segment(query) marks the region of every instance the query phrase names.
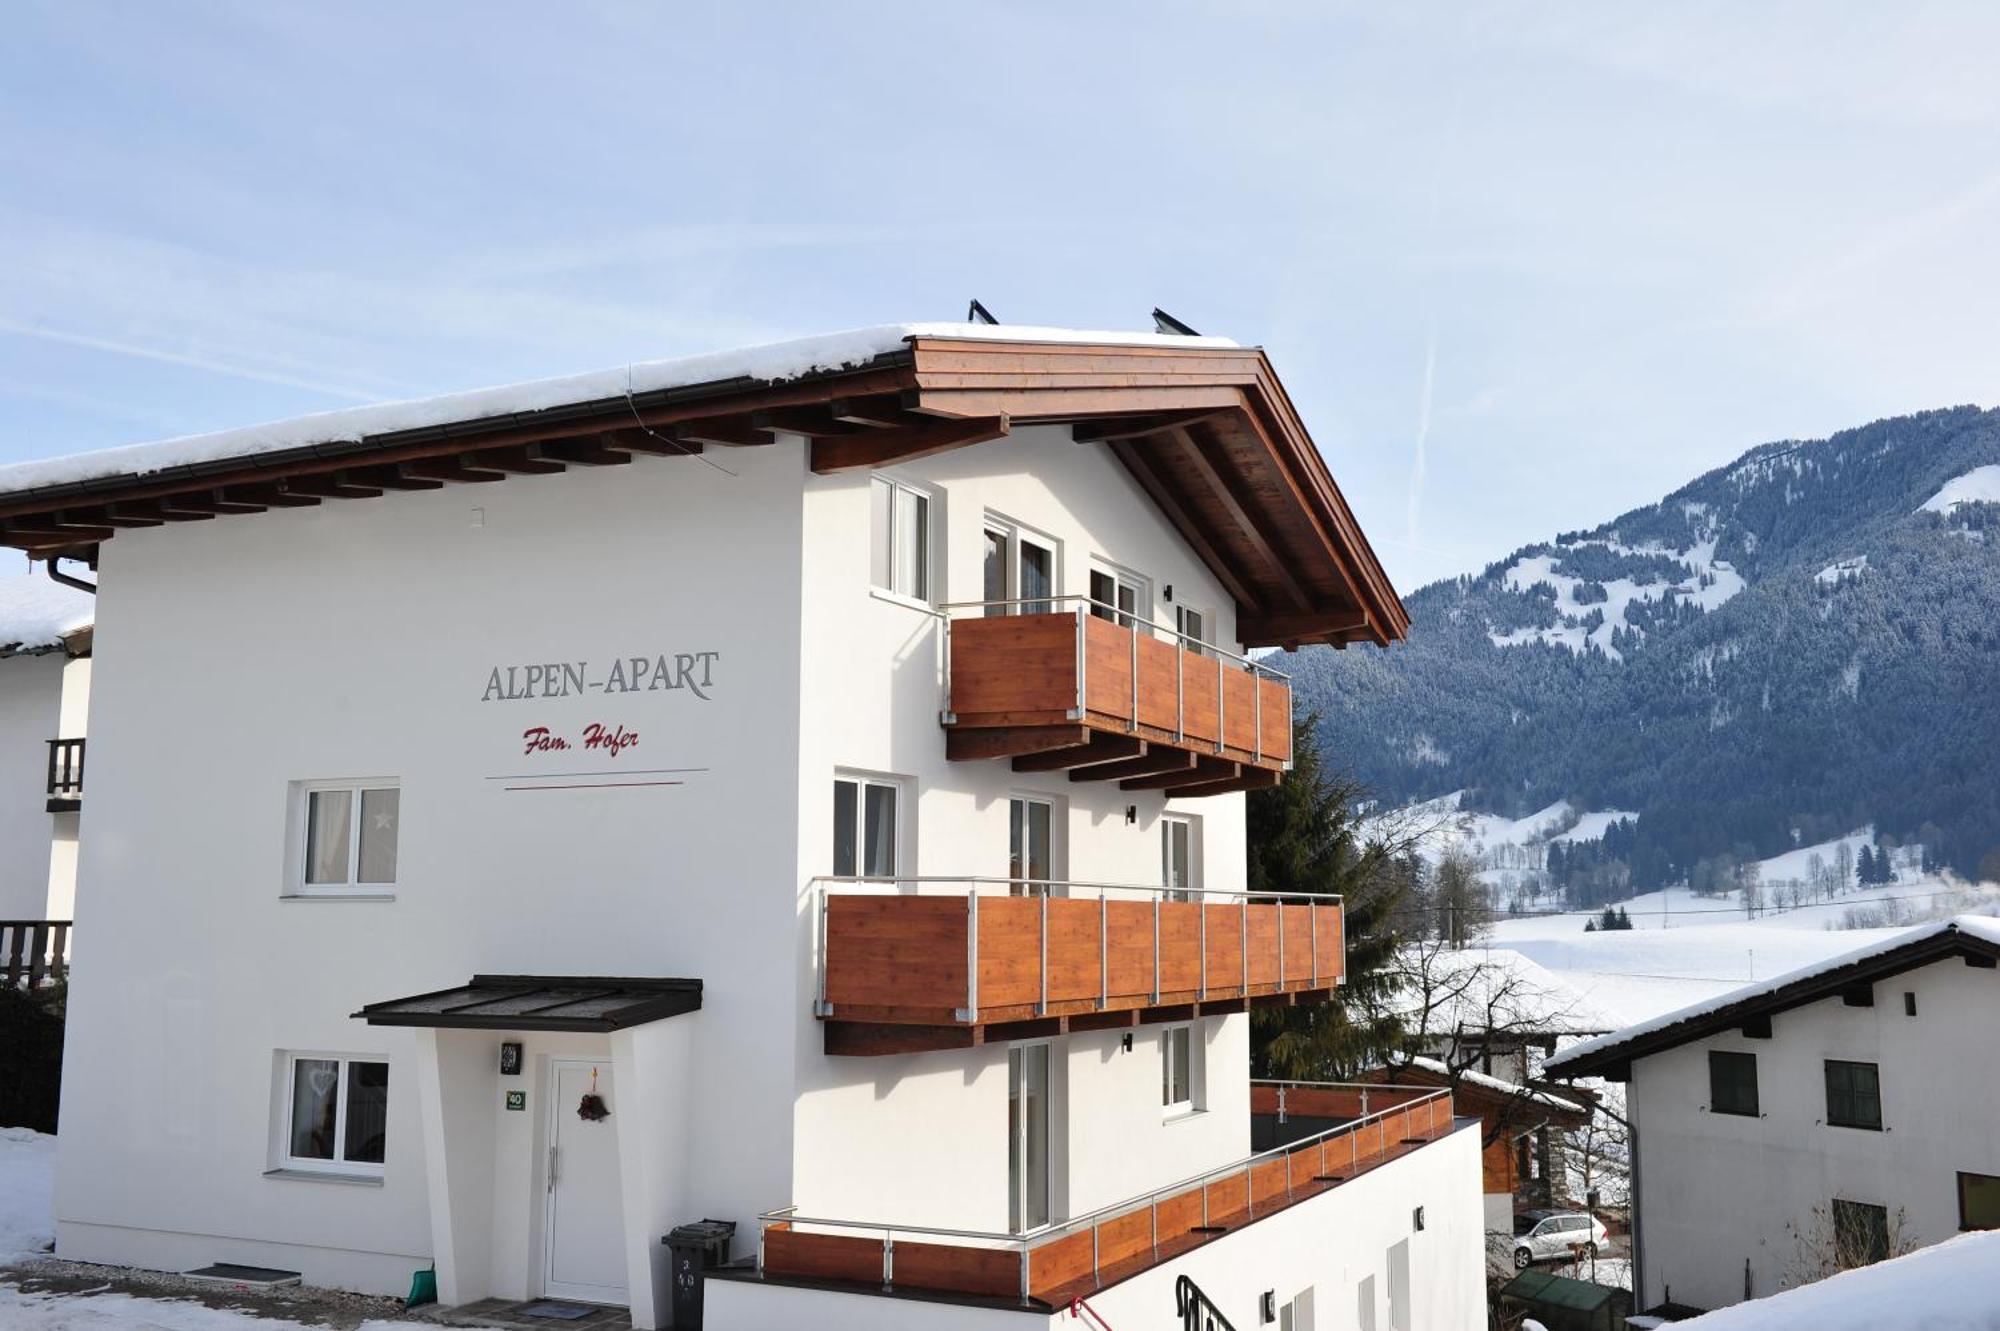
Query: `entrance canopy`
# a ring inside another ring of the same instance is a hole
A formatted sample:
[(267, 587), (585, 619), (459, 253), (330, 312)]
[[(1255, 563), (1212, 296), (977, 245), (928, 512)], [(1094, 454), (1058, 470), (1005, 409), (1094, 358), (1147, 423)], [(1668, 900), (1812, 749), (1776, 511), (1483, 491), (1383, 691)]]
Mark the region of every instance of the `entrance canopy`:
[(610, 1032), (700, 1010), (702, 1003), (702, 980), (687, 978), (476, 975), (464, 986), (367, 1005), (352, 1015), (373, 1025), (469, 1029)]

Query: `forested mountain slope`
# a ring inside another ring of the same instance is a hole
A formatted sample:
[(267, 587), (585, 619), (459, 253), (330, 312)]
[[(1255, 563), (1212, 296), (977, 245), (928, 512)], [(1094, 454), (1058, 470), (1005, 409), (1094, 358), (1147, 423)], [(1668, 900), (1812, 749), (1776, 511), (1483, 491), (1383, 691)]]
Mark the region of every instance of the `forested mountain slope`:
[(1566, 798), (1579, 808), (1639, 811), (1630, 857), (1634, 887), (1658, 886), (1710, 853), (1765, 856), (1868, 824), (1903, 841), (1922, 836), (1942, 860), (1969, 874), (2000, 840), (2000, 411), (1963, 407), (1874, 423), (1821, 441), (1769, 444), (1614, 522), (1520, 550), (1477, 575), (1429, 585), (1406, 599), (1414, 622), (1408, 642), (1385, 651), (1314, 648), (1275, 663), (1294, 672), (1299, 707), (1319, 710), (1326, 752), (1387, 802), (1401, 803), (1465, 789), (1464, 807), (1515, 816)]

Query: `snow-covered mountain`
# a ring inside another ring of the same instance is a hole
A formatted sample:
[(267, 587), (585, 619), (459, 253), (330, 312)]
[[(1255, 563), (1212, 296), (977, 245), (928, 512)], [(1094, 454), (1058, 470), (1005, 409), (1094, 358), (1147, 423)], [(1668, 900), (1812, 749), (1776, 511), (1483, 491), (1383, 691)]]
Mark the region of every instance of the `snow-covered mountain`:
[(2000, 748), (2000, 548), (2000, 412), (1963, 407), (1878, 422), (1825, 440), (1766, 444), (1644, 509), (1513, 552), (1478, 575), (1429, 585), (1406, 599), (1414, 622), (1409, 642), (1384, 652), (1313, 649), (1289, 659), (1301, 708), (1320, 710), (1326, 749), (1390, 805), (1452, 797), (1464, 811), (1508, 822), (1616, 811), (1636, 816), (1636, 832), (1617, 848), (1637, 889), (1681, 878), (1704, 856), (1759, 860), (1872, 825), (1889, 841), (1924, 840), (1941, 859), (1969, 876), (2000, 846), (2000, 783), (1991, 777)]

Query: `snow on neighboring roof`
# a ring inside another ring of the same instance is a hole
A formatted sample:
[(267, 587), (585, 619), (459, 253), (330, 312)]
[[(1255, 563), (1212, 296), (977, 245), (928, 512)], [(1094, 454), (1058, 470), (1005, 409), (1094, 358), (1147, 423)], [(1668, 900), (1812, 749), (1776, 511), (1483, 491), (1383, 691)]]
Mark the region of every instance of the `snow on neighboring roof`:
[(1546, 1072), (1558, 1073), (1578, 1061), (1649, 1035), (1697, 1020), (1755, 998), (1770, 995), (1800, 981), (1894, 951), (1927, 939), (1957, 932), (2000, 946), (2000, 919), (1962, 915), (1921, 925), (1769, 979), (1728, 990), (1711, 998), (1581, 1042), (1555, 1054), (1544, 1065)]
[(1713, 1331), (1878, 1331), (1885, 1328), (1920, 1328), (1924, 1331), (1990, 1331), (2000, 1324), (1991, 1276), (2000, 1266), (2000, 1230), (1962, 1234), (1905, 1255), (1833, 1275), (1826, 1279), (1735, 1305), (1677, 1323), (1676, 1327)]
[(1949, 514), (1962, 504), (1981, 502), (2000, 502), (2000, 465), (1982, 465), (1950, 480), (1919, 508), (1918, 512), (1930, 511)]
[(32, 566), (29, 572), (0, 578), (0, 655), (26, 654), (51, 650), (61, 645), (64, 637), (93, 624), (95, 607), (93, 595), (57, 583)]
[(1413, 1031), (1436, 1037), (1491, 1030), (1520, 1034), (1591, 1035), (1616, 1030), (1620, 1023), (1566, 980), (1511, 948), (1473, 948), (1431, 951), (1413, 949), (1405, 962), (1406, 970), (1418, 979), (1388, 1000)]
[(689, 357), (643, 362), (592, 372), (307, 415), (281, 421), (0, 467), (0, 495), (117, 476), (145, 475), (172, 468), (328, 443), (361, 441), (364, 437), (734, 380), (777, 382), (864, 365), (878, 356), (899, 350), (913, 337), (1060, 344), (1235, 349), (1240, 345), (1230, 338), (1023, 326), (935, 322), (884, 325)]
[[(1588, 1112), (1584, 1104), (1547, 1091), (1531, 1088), (1467, 1067), (1458, 1074), (1463, 1083), (1479, 1086), (1493, 1092), (1513, 1097), (1519, 1097), (1554, 1108), (1575, 1112)], [(1433, 1058), (1417, 1056), (1408, 1060), (1409, 1065), (1441, 1077), (1449, 1078), (1451, 1074), (1446, 1064)]]

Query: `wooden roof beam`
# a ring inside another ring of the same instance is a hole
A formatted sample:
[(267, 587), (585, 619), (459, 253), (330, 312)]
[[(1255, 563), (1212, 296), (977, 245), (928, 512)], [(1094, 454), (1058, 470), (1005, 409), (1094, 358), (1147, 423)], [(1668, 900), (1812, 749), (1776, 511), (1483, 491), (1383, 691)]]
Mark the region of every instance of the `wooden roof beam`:
[[(294, 492), (326, 498), (368, 498), (379, 497), (385, 488), (406, 488), (362, 476), (364, 470), (384, 470), (401, 472), (394, 468), (358, 469), (352, 472), (341, 471), (287, 478), (286, 485)], [(423, 488), (441, 488), (441, 482), (426, 483)]]
[(164, 511), (176, 509), (190, 512), (215, 515), (228, 514), (252, 514), (266, 511), (266, 505), (230, 499), (220, 489), (189, 492), (165, 497), (160, 501)]
[(859, 427), (834, 419), (829, 409), (801, 406), (797, 407), (779, 407), (752, 412), (749, 419), (751, 427), (772, 434), (793, 434), (809, 438), (836, 437), (854, 433)]
[(837, 438), (815, 439), (812, 443), (811, 469), (818, 474), (830, 474), (913, 460), (1008, 436), (1011, 430), (1010, 418), (1003, 416), (941, 421), (894, 429), (866, 430)]
[(506, 477), (504, 472), (470, 466), (462, 457), (443, 457), (413, 460), (403, 465), (407, 473), (421, 478), (454, 483), (483, 483), (500, 481)]
[(567, 470), (566, 464), (545, 455), (543, 445), (529, 444), (487, 450), (467, 455), (474, 465), (512, 474), (531, 475), (561, 474)]
[(296, 508), (317, 506), (322, 502), (320, 497), (296, 493), (279, 484), (230, 486), (222, 492), (225, 498), (267, 508)]
[(1235, 762), (1215, 757), (1190, 755), (1193, 761), (1189, 769), (1168, 771), (1122, 779), (1118, 785), (1124, 791), (1165, 790), (1234, 780), (1240, 775), (1240, 767)]
[(628, 450), (608, 448), (596, 439), (580, 438), (554, 441), (540, 447), (546, 457), (572, 464), (588, 466), (629, 465), (633, 454)]
[(1221, 557), (1200, 526), (1192, 518), (1179, 498), (1153, 468), (1143, 451), (1129, 441), (1113, 439), (1106, 442), (1182, 536), (1238, 603), (1240, 617), (1245, 610), (1255, 613), (1261, 612), (1261, 600), (1250, 593), (1231, 565)]
[(1302, 610), (1311, 607), (1311, 599), (1292, 572), (1289, 559), (1278, 549), (1279, 538), (1265, 523), (1255, 499), (1247, 493), (1225, 459), (1215, 456), (1214, 446), (1185, 428), (1177, 428), (1167, 436), (1183, 446), (1187, 458), (1221, 504), (1233, 523), (1257, 551), (1295, 607)]
[(699, 442), (674, 440), (666, 433), (638, 427), (607, 432), (597, 435), (596, 440), (601, 448), (631, 453), (664, 456), (694, 456), (702, 453), (703, 447)]
[(770, 433), (752, 427), (747, 420), (739, 416), (706, 418), (674, 423), (663, 431), (676, 441), (698, 445), (712, 445), (730, 447), (752, 447), (769, 445), (775, 441)]
[(1114, 440), (1132, 440), (1183, 430), (1226, 414), (1232, 409), (1169, 412), (1147, 416), (1117, 418), (1100, 421), (1079, 421), (1073, 427), (1073, 439), (1079, 444)]
[(829, 404), (829, 411), (835, 421), (868, 428), (901, 428), (914, 423), (895, 398), (834, 398)]

